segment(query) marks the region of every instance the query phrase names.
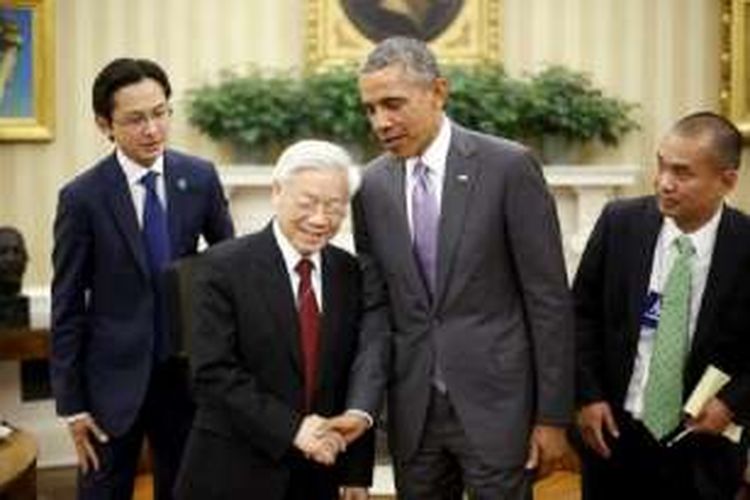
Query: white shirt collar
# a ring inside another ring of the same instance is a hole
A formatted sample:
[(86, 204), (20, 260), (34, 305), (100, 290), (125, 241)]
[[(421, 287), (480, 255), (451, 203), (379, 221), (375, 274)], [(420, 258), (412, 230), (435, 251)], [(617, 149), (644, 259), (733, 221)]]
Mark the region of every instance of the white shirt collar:
[(146, 167), (142, 166), (128, 157), (118, 147), (116, 150), (116, 157), (127, 179), (129, 185), (136, 185), (146, 173), (150, 171), (153, 171), (163, 176), (164, 170), (164, 159), (163, 154), (159, 156), (150, 167)]
[[(295, 267), (303, 257), (291, 243), (281, 229), (277, 220), (274, 218), (272, 225), (273, 233), (280, 249), (288, 272), (291, 277), (296, 275)], [(313, 263), (313, 273), (320, 273), (321, 269), (321, 252), (316, 252), (306, 257)]]
[(723, 203), (709, 221), (694, 232), (686, 234), (680, 230), (672, 218), (665, 218), (664, 223), (664, 249), (670, 249), (675, 239), (685, 234), (690, 239), (695, 249), (697, 258), (702, 259), (710, 256), (714, 246), (716, 235), (723, 211)]
[(433, 174), (438, 178), (442, 178), (444, 174), (447, 157), (451, 139), (451, 123), (447, 116), (443, 114), (439, 131), (437, 135), (427, 148), (423, 152), (420, 156), (411, 157), (406, 159), (405, 164), (407, 169), (406, 174), (411, 176), (417, 160), (421, 158), (423, 162), (428, 166)]

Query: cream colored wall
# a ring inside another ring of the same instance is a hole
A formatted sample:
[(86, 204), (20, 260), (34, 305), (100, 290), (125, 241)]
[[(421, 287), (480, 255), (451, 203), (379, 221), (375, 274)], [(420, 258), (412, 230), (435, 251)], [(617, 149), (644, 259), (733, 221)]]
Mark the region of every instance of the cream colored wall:
[(100, 68), (113, 58), (121, 56), (149, 57), (159, 61), (169, 73), (175, 92), (174, 98), (176, 111), (172, 137), (172, 145), (221, 161), (226, 160), (211, 142), (199, 136), (187, 126), (182, 101), (186, 89), (216, 76), (221, 69), (242, 66), (249, 62), (272, 66), (300, 65), (303, 53), (303, 14), (299, 0), (57, 0), (57, 124), (54, 142), (38, 144), (0, 144), (0, 225), (9, 224), (18, 226), (26, 237), (32, 260), (25, 280), (27, 285), (41, 285), (49, 282), (51, 275), (50, 259), (52, 226), (58, 189), (62, 184), (111, 148), (96, 130), (90, 109), (90, 90), (93, 79)]
[(697, 108), (718, 109), (719, 67), (719, 2), (715, 0), (505, 0), (505, 63), (512, 73), (537, 69), (547, 63), (561, 63), (590, 73), (595, 82), (616, 95), (641, 104), (637, 117), (643, 128), (639, 133), (631, 135), (621, 148), (603, 153), (604, 161), (649, 161), (657, 138), (681, 114)]
[[(46, 284), (50, 277), (51, 228), (57, 191), (61, 184), (108, 150), (108, 144), (97, 134), (89, 108), (89, 88), (98, 69), (113, 57), (126, 55), (150, 57), (160, 61), (171, 75), (177, 104), (172, 143), (220, 162), (227, 160), (221, 151), (186, 126), (181, 101), (187, 88), (214, 77), (220, 69), (252, 62), (272, 66), (299, 65), (303, 57), (304, 0), (57, 0), (57, 130), (54, 142), (46, 144), (0, 144), (0, 224), (18, 225), (27, 237), (32, 256), (27, 284)], [(718, 77), (719, 16), (717, 0), (503, 0), (503, 58), (511, 74), (539, 68), (547, 63), (561, 63), (590, 72), (596, 82), (611, 92), (642, 104), (637, 116), (643, 127), (615, 151), (593, 151), (592, 161), (613, 163), (649, 163), (655, 140), (677, 116), (695, 108), (718, 109)]]

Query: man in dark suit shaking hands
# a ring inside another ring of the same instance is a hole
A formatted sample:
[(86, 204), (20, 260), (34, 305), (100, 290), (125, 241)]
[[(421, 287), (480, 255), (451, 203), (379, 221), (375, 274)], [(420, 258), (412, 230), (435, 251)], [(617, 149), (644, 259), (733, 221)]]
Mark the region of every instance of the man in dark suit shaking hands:
[(572, 313), (554, 201), (547, 189), (539, 165), (523, 145), (464, 129), (442, 113), (448, 96), (448, 83), (440, 74), (435, 58), (423, 42), (406, 38), (391, 38), (379, 43), (360, 70), (359, 92), (374, 132), (387, 152), (369, 164), (354, 205), (355, 240), (363, 271), (365, 311), (360, 353), (354, 368), (347, 413), (331, 423), (350, 440), (370, 424), (387, 391), (388, 430), (400, 499), (461, 498), (464, 486), (477, 498), (525, 499), (530, 495), (531, 469), (539, 467), (541, 473), (562, 465), (567, 446), (563, 429), (572, 417)]
[[(731, 421), (749, 424), (750, 392), (747, 303), (750, 263), (750, 219), (723, 202), (737, 182), (742, 144), (740, 132), (727, 119), (710, 112), (700, 112), (681, 119), (661, 141), (657, 150), (654, 183), (656, 195), (612, 202), (605, 207), (588, 242), (574, 284), (577, 338), (577, 378), (578, 424), (583, 442), (583, 499), (732, 499), (740, 484), (745, 446), (733, 443), (720, 435)], [(716, 396), (710, 398), (697, 416), (689, 419), (682, 412), (683, 404), (709, 365), (714, 365), (732, 378)]]
[(98, 127), (115, 144), (114, 152), (61, 188), (54, 229), (51, 374), (58, 414), (67, 420), (79, 460), (79, 499), (131, 499), (137, 461), (145, 433), (148, 437), (154, 459), (155, 499), (169, 499), (194, 409), (187, 388), (184, 361), (176, 357), (169, 333), (162, 271), (172, 260), (195, 253), (200, 235), (210, 244), (233, 236), (233, 227), (218, 177), (211, 163), (166, 148), (171, 112), (169, 100), (171, 89), (167, 76), (156, 63), (141, 59), (116, 59), (97, 75), (93, 87), (93, 106)]
[(253, 498), (268, 500), (338, 500), (340, 487), (344, 488), (343, 499), (365, 499), (371, 479), (374, 455), (371, 434), (346, 448), (340, 435), (327, 431), (325, 418), (344, 411), (350, 368), (357, 351), (361, 308), (360, 278), (356, 260), (349, 253), (328, 244), (343, 222), (357, 178), (345, 150), (328, 142), (308, 140), (291, 145), (280, 157), (275, 168), (272, 196), (275, 218), (263, 231), (212, 248), (197, 260), (191, 354), (198, 410), (180, 474), (177, 497), (181, 499), (210, 500)]

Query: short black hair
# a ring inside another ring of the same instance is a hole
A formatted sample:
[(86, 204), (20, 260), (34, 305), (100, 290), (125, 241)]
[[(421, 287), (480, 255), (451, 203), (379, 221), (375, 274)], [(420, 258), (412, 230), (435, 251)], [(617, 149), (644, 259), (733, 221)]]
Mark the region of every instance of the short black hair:
[(112, 61), (101, 70), (95, 79), (92, 91), (92, 102), (95, 115), (111, 121), (114, 104), (114, 94), (122, 87), (136, 83), (146, 79), (152, 79), (161, 85), (167, 100), (171, 95), (171, 87), (167, 76), (163, 69), (156, 63), (147, 59), (119, 58)]
[(712, 143), (712, 152), (723, 168), (736, 170), (740, 168), (741, 161), (743, 138), (741, 133), (735, 125), (727, 118), (711, 111), (699, 111), (683, 117), (672, 127), (672, 132), (687, 137), (697, 137), (707, 133)]

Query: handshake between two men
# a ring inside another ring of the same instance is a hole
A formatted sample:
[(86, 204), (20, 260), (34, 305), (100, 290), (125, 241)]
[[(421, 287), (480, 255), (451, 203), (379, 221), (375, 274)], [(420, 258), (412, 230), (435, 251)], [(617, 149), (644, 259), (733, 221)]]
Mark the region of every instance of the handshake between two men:
[(315, 414), (311, 414), (304, 417), (293, 441), (294, 446), (300, 450), (306, 458), (313, 460), (324, 465), (333, 465), (338, 455), (346, 450), (346, 446), (361, 436), (372, 424), (364, 414), (354, 411), (350, 411), (335, 417), (327, 418)]

